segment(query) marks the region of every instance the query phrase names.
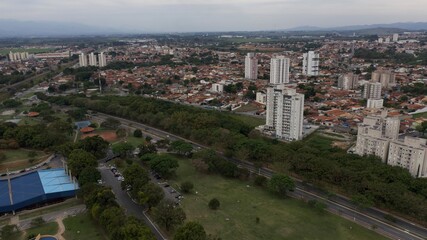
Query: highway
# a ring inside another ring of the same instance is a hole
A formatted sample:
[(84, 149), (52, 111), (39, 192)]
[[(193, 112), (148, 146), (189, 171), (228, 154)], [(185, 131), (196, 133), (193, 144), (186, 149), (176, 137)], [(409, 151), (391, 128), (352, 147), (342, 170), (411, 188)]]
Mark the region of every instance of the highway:
[[(419, 225), (398, 217), (396, 217), (396, 222), (390, 222), (384, 219), (385, 212), (375, 208), (370, 208), (363, 210), (358, 209), (350, 200), (343, 196), (337, 195), (331, 197), (327, 194), (314, 186), (302, 183), (300, 180), (296, 179), (296, 188), (294, 192), (291, 192), (290, 196), (298, 199), (302, 199), (306, 200), (313, 199), (324, 202), (327, 206), (327, 210), (350, 220), (370, 229), (374, 227), (377, 232), (392, 239), (409, 240), (425, 240), (427, 237), (427, 229)], [(173, 141), (176, 140), (183, 140), (191, 143), (196, 148), (208, 148), (202, 145), (156, 128), (133, 121), (101, 113), (92, 116), (92, 119), (102, 121), (109, 117), (119, 120), (123, 126), (141, 129), (145, 134), (158, 138), (168, 138)], [(241, 168), (245, 168), (252, 172), (262, 175), (269, 178), (275, 173), (272, 170), (264, 168), (257, 168), (251, 163), (231, 158), (224, 158), (234, 163)]]

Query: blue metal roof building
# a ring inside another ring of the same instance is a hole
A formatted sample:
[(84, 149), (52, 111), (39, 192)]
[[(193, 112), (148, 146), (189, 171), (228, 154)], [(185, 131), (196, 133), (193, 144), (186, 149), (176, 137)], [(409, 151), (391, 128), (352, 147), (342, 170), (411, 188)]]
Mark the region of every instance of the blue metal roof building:
[(10, 179), (10, 186), (7, 179), (0, 180), (0, 212), (9, 212), (14, 211), (37, 204), (57, 199), (72, 197), (76, 195), (76, 190), (78, 189), (78, 185), (72, 181), (63, 168), (53, 169), (41, 170), (13, 178)]

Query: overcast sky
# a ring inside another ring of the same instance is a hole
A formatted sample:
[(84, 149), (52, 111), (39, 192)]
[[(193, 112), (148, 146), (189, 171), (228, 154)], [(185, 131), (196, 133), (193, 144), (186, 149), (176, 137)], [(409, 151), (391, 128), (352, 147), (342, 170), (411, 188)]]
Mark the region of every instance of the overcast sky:
[(132, 30), (146, 32), (157, 32), (210, 31), (251, 30), (267, 30), (282, 29), (308, 25), (325, 27), (362, 24), (387, 23), (413, 21), (427, 21), (427, 0), (0, 0), (0, 18), (7, 19), (82, 23), (87, 25), (109, 27), (128, 31)]

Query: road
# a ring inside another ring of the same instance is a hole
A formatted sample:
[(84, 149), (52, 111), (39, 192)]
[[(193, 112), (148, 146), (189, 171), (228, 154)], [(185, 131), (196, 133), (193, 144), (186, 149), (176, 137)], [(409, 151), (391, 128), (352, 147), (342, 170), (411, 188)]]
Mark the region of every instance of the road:
[[(370, 208), (363, 210), (359, 210), (350, 200), (343, 196), (337, 195), (331, 197), (326, 193), (316, 187), (305, 184), (300, 180), (296, 180), (296, 189), (290, 196), (300, 199), (315, 199), (324, 202), (327, 206), (328, 211), (346, 218), (368, 228), (376, 227), (376, 231), (392, 239), (409, 240), (425, 240), (427, 237), (427, 229), (419, 225), (398, 217), (396, 217), (396, 222), (392, 223), (385, 220), (384, 215), (389, 214), (375, 208)], [(135, 128), (140, 128), (146, 134), (160, 138), (168, 138), (173, 141), (176, 140), (183, 140), (192, 143), (195, 148), (205, 148), (207, 147), (194, 142), (153, 127), (133, 121), (101, 113), (98, 113), (91, 118), (101, 121), (109, 117), (119, 120), (124, 125)], [(263, 175), (269, 179), (274, 173), (272, 170), (264, 168), (256, 168), (251, 163), (229, 158), (225, 158), (234, 163), (241, 168), (245, 168), (252, 172)]]
[(139, 219), (144, 221), (146, 225), (150, 228), (153, 233), (158, 240), (166, 240), (166, 239), (150, 219), (146, 216), (144, 207), (135, 203), (130, 197), (126, 191), (122, 190), (121, 186), (121, 182), (115, 178), (113, 174), (110, 170), (106, 165), (101, 163), (98, 169), (101, 173), (102, 180), (104, 185), (111, 187), (114, 194), (119, 205), (125, 210), (127, 215), (133, 216)]

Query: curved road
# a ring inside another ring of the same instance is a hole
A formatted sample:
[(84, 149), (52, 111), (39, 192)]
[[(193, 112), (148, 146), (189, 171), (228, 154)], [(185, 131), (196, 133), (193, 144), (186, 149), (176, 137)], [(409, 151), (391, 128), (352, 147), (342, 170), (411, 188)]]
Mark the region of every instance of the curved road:
[[(423, 240), (427, 239), (427, 229), (419, 225), (398, 217), (396, 217), (396, 222), (385, 221), (384, 216), (389, 214), (375, 208), (370, 208), (363, 210), (358, 209), (348, 198), (338, 195), (331, 197), (321, 190), (313, 186), (307, 184), (303, 184), (300, 180), (296, 179), (296, 190), (289, 195), (296, 198), (307, 200), (313, 199), (324, 202), (327, 206), (328, 211), (346, 218), (359, 224), (367, 228), (371, 228), (375, 225), (376, 231), (392, 239), (401, 240)], [(171, 140), (183, 140), (191, 143), (197, 148), (207, 148), (207, 147), (189, 140), (155, 128), (137, 122), (114, 116), (100, 113), (98, 113), (91, 118), (102, 121), (109, 117), (114, 118), (120, 121), (122, 125), (135, 128), (139, 128), (147, 134), (157, 138), (168, 138)], [(262, 175), (269, 178), (275, 173), (272, 170), (264, 168), (257, 168), (251, 163), (231, 158), (225, 158), (234, 163), (241, 168), (245, 168), (252, 172)], [(222, 155), (219, 151), (218, 153)]]

